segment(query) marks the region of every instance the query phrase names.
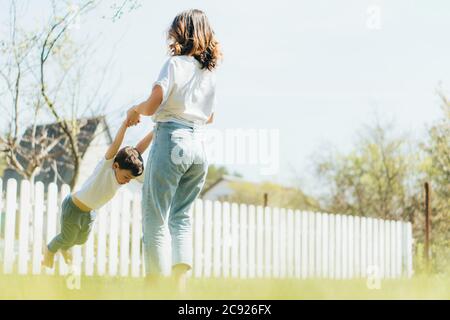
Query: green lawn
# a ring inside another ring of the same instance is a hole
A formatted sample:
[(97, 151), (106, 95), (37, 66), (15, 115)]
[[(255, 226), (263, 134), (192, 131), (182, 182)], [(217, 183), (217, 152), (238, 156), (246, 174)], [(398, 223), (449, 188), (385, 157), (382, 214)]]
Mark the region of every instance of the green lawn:
[(174, 295), (169, 282), (162, 282), (158, 288), (149, 286), (143, 279), (99, 277), (81, 277), (80, 282), (80, 289), (69, 290), (66, 284), (66, 278), (59, 276), (22, 276), (0, 275), (0, 299), (384, 299), (450, 299), (450, 277), (415, 277), (409, 280), (387, 280), (381, 281), (381, 289), (368, 289), (365, 280), (337, 280), (333, 281), (319, 280), (264, 280), (190, 279), (188, 292), (183, 295)]

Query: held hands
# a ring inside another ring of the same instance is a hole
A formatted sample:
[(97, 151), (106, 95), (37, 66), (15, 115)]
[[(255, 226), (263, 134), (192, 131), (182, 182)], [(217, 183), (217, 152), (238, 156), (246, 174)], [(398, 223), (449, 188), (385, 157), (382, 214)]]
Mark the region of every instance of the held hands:
[(136, 124), (140, 123), (140, 115), (135, 109), (135, 107), (131, 107), (127, 112), (127, 116), (126, 123), (128, 127), (138, 125)]

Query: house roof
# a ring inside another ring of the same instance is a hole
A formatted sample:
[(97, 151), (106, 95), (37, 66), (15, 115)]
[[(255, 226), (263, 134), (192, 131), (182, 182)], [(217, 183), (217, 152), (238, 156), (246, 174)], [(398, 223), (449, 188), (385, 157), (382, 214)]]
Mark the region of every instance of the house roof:
[(223, 181), (230, 182), (242, 182), (243, 180), (242, 178), (234, 176), (228, 175), (224, 175), (218, 179), (213, 183), (202, 191), (202, 195), (204, 195), (215, 187), (220, 183)]
[[(27, 128), (20, 142), (20, 153), (17, 158), (21, 165), (25, 167), (29, 165), (29, 157), (26, 155), (34, 152), (39, 153), (43, 149), (48, 147), (50, 142), (59, 139), (58, 143), (47, 152), (53, 161), (45, 161), (42, 167), (45, 168), (37, 175), (36, 180), (47, 182), (48, 180), (53, 182), (55, 173), (53, 172), (54, 162), (56, 162), (58, 175), (67, 183), (71, 178), (73, 174), (70, 153), (67, 149), (68, 140), (58, 123), (50, 123), (36, 126), (34, 135), (35, 145), (32, 145), (33, 127), (31, 126)], [(78, 149), (82, 158), (83, 158), (90, 144), (94, 139), (100, 124), (105, 128), (107, 139), (111, 142), (112, 138), (104, 116), (85, 118), (77, 119), (77, 127), (79, 131), (77, 135)]]

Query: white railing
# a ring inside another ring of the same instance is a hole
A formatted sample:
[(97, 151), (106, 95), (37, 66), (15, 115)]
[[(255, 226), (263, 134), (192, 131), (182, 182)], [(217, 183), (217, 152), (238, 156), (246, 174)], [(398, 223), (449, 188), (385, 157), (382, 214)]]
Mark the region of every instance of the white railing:
[[(320, 278), (343, 279), (366, 277), (372, 275), (384, 278), (411, 277), (412, 273), (412, 228), (409, 222), (394, 221), (335, 214), (317, 213), (223, 202), (197, 200), (191, 211), (193, 219), (194, 277), (287, 278)], [(0, 260), (4, 273), (35, 274), (67, 274), (68, 269), (63, 260), (58, 256), (55, 270), (45, 270), (41, 267), (42, 249), (59, 230), (59, 209), (61, 201), (70, 191), (68, 186), (64, 186), (58, 191), (56, 184), (50, 184), (46, 190), (40, 181), (33, 186), (27, 181), (22, 181), (19, 191), (16, 180), (10, 179), (7, 183), (6, 192), (2, 192), (2, 182), (0, 178), (0, 215), (4, 229), (0, 238)], [(143, 256), (141, 241), (142, 234), (140, 194), (133, 195), (128, 190), (119, 193), (109, 204), (99, 210), (93, 230), (86, 244), (73, 247), (74, 267), (85, 275), (99, 275), (140, 277), (144, 275)]]

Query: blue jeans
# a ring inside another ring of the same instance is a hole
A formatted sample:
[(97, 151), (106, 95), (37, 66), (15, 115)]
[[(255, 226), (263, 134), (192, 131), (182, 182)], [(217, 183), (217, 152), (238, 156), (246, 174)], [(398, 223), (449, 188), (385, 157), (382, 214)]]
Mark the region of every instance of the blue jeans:
[(70, 195), (68, 195), (62, 203), (61, 216), (61, 232), (56, 236), (53, 239), (47, 246), (50, 252), (56, 253), (59, 249), (66, 250), (70, 249), (72, 246), (84, 244), (87, 240), (92, 228), (95, 218), (95, 211), (87, 212), (83, 212), (74, 204)]
[(179, 264), (184, 264), (190, 269), (192, 265), (193, 256), (192, 247), (192, 232), (191, 217), (189, 213), (191, 206), (200, 193), (206, 178), (208, 166), (203, 136), (205, 130), (201, 127), (193, 127), (173, 122), (157, 122), (153, 142), (146, 166), (142, 200), (143, 238), (146, 275), (162, 275), (163, 269), (165, 252), (164, 239), (165, 224), (168, 223), (172, 244), (172, 266)]

